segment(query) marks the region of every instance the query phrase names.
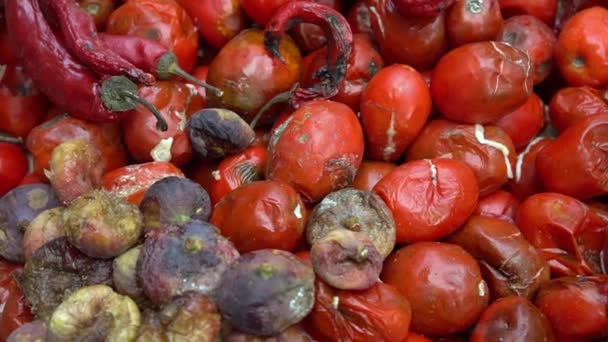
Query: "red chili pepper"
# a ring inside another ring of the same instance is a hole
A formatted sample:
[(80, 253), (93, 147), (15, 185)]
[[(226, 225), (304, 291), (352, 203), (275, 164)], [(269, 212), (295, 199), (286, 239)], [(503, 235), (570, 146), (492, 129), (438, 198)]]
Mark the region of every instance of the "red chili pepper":
[(80, 8), (74, 0), (39, 0), (40, 5), (47, 19), (52, 25), (56, 25), (60, 31), (62, 35), (66, 49), (74, 55), (80, 62), (88, 67), (95, 72), (101, 75), (126, 75), (136, 81), (146, 84), (150, 84), (155, 81), (154, 77), (135, 66), (117, 54), (106, 45), (104, 41), (99, 38), (94, 21), (92, 16)]
[(144, 105), (157, 117), (159, 130), (167, 130), (167, 125), (162, 116), (154, 107), (137, 97), (137, 85), (125, 77), (121, 76), (112, 76), (100, 82), (91, 71), (76, 61), (72, 56), (61, 44), (46, 21), (37, 0), (7, 0), (5, 5), (8, 32), (14, 45), (19, 47), (20, 56), (25, 70), (32, 79), (37, 89), (44, 93), (56, 105), (76, 117), (95, 122), (110, 122), (117, 121), (120, 117), (118, 112), (122, 112), (134, 109), (137, 103)]
[(269, 53), (284, 62), (279, 50), (280, 38), (291, 28), (295, 25), (302, 22), (315, 24), (321, 26), (327, 37), (327, 60), (324, 66), (317, 70), (315, 75), (321, 81), (309, 88), (297, 87), (293, 93), (292, 104), (296, 109), (305, 102), (315, 99), (327, 99), (337, 94), (339, 83), (345, 78), (347, 65), (351, 56), (353, 38), (349, 23), (339, 12), (328, 6), (313, 2), (303, 1), (295, 1), (286, 4), (279, 8), (266, 27), (264, 37), (264, 44)]
[(162, 44), (158, 42), (137, 36), (132, 36), (114, 35), (103, 33), (98, 36), (108, 47), (123, 58), (139, 68), (151, 73), (159, 80), (168, 80), (174, 76), (183, 78), (206, 89), (215, 93), (218, 97), (223, 95), (223, 91), (200, 80), (186, 72), (179, 66), (176, 55)]

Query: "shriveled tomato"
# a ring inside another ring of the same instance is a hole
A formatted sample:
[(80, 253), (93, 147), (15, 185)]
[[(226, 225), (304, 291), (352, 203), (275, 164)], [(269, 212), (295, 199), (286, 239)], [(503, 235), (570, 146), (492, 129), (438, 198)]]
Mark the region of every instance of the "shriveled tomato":
[(8, 291), (8, 295), (5, 302), (3, 302), (3, 309), (0, 318), (0, 340), (5, 341), (10, 334), (12, 332), (23, 324), (33, 321), (34, 317), (26, 302), (25, 298), (17, 283), (15, 278), (11, 277), (10, 281), (6, 288)]
[(514, 175), (513, 179), (510, 179), (507, 185), (510, 192), (521, 200), (522, 200), (534, 194), (545, 191), (544, 187), (536, 169), (536, 158), (538, 153), (551, 142), (551, 139), (543, 137), (537, 137), (530, 142), (523, 151), (518, 154), (514, 167)]
[(535, 302), (537, 306), (544, 314), (552, 325), (557, 341), (598, 341), (605, 340), (608, 336), (608, 292), (608, 275), (601, 276), (565, 277), (555, 279), (543, 286), (539, 292)]
[(447, 118), (460, 123), (484, 124), (497, 120), (525, 103), (532, 92), (533, 80), (533, 73), (531, 60), (526, 53), (505, 43), (490, 41), (467, 44), (451, 50), (440, 59), (433, 71), (431, 83), (431, 91), (433, 102), (437, 107), (441, 114)]
[(2, 196), (20, 184), (21, 181), (28, 171), (28, 161), (24, 150), (19, 146), (15, 144), (4, 142), (0, 142), (0, 196)]
[(559, 35), (555, 51), (555, 62), (561, 73), (570, 85), (581, 86), (602, 87), (608, 85), (608, 24), (608, 9), (599, 6), (580, 11), (567, 21)]
[(589, 198), (608, 193), (608, 113), (584, 118), (568, 128), (538, 153), (536, 163), (538, 173), (546, 189), (581, 199)]
[(347, 106), (337, 102), (326, 100), (316, 100), (305, 103), (296, 111), (274, 132), (269, 144), (266, 178), (282, 180), (294, 187), (303, 197), (307, 203), (315, 203), (331, 192), (351, 185), (362, 160), (364, 146), (362, 129), (356, 114)]
[(504, 17), (507, 18), (516, 15), (532, 15), (543, 21), (546, 24), (552, 26), (555, 18), (558, 0), (537, 0), (533, 1), (525, 0), (498, 0)]
[(406, 298), (410, 303), (412, 310), (411, 328), (414, 332), (431, 335), (447, 335), (465, 330), (476, 322), (478, 317), (488, 304), (489, 298), (489, 291), (486, 283), (482, 278), (478, 264), (472, 256), (459, 246), (447, 243), (437, 242), (419, 242), (401, 248), (387, 258), (380, 278), (385, 282), (396, 287)]
[(413, 161), (404, 164), (393, 170), (379, 181), (373, 189), (384, 201), (392, 212), (396, 226), (396, 243), (436, 240), (446, 236), (458, 228), (472, 213), (477, 203), (479, 193), (474, 173), (465, 163), (455, 160), (438, 158)]
[(591, 210), (583, 202), (571, 197), (557, 193), (544, 192), (539, 194), (532, 195), (522, 202), (516, 216), (516, 223), (524, 237), (535, 247), (540, 251), (544, 258), (549, 263), (553, 277), (576, 275), (589, 275), (601, 273), (600, 254), (605, 240), (605, 231), (608, 227), (608, 223)]
[(551, 342), (555, 340), (551, 324), (547, 318), (534, 304), (524, 297), (515, 296), (501, 298), (489, 305), (480, 317), (472, 333), (470, 341), (475, 342), (508, 341), (542, 341)]
[(505, 221), (510, 223), (514, 223), (516, 213), (519, 207), (520, 202), (512, 193), (502, 190), (498, 190), (483, 197), (480, 197), (477, 205), (473, 213), (475, 215), (491, 217)]
[(186, 11), (188, 15), (192, 18), (200, 34), (206, 42), (218, 50), (237, 34), (247, 26), (247, 19), (240, 0), (207, 0), (203, 1), (197, 0), (176, 0)]
[(368, 85), (362, 93), (361, 100), (360, 117), (366, 140), (366, 154), (370, 159), (384, 161), (397, 161), (423, 128), (431, 112), (431, 97), (430, 92), (422, 76), (414, 69), (405, 65), (395, 64), (383, 69), (371, 79)]
[(526, 102), (515, 110), (497, 120), (494, 124), (502, 129), (510, 136), (515, 148), (519, 150), (526, 147), (530, 141), (536, 137), (541, 131), (545, 125), (545, 114), (544, 105), (541, 99), (533, 92)]
[(371, 288), (360, 291), (336, 290), (317, 278), (315, 282), (315, 303), (311, 312), (304, 321), (307, 329), (316, 340), (323, 341), (387, 341), (402, 342), (408, 334), (411, 317), (411, 309), (407, 299), (392, 286), (381, 282), (376, 283)]
[(374, 186), (385, 176), (390, 172), (398, 166), (392, 163), (385, 162), (371, 161), (363, 161), (358, 169), (357, 174), (353, 182), (352, 187), (361, 190), (367, 191), (371, 191)]
[(557, 91), (553, 96), (549, 104), (549, 113), (552, 125), (557, 131), (562, 132), (567, 128), (585, 117), (600, 114), (608, 114), (608, 91), (603, 92), (591, 87), (582, 86), (580, 87), (564, 87)]
[(110, 15), (115, 8), (115, 0), (78, 0), (80, 7), (90, 14), (94, 19), (95, 24), (98, 29), (102, 32)]
[[(174, 52), (177, 57), (180, 67), (187, 71), (191, 70), (195, 65), (199, 40), (197, 31), (191, 19), (183, 8), (175, 0), (131, 0), (124, 3), (111, 14), (108, 20), (106, 32), (111, 34), (128, 35), (134, 35), (157, 41)], [(199, 3), (208, 3), (208, 1), (203, 1)]]
[(213, 179), (211, 183), (209, 192), (212, 206), (214, 206), (228, 193), (245, 184), (263, 179), (265, 166), (267, 159), (267, 152), (265, 147), (257, 146), (251, 146), (242, 152), (226, 158), (219, 163), (216, 170), (212, 171)]
[(182, 166), (191, 160), (193, 152), (186, 128), (189, 115), (202, 108), (202, 104), (197, 94), (197, 90), (194, 86), (179, 82), (171, 81), (162, 81), (150, 86), (144, 86), (139, 89), (139, 96), (152, 104), (160, 111), (168, 125), (167, 131), (162, 131), (157, 128), (157, 120), (145, 107), (138, 105), (136, 109), (125, 115), (121, 122), (124, 140), (130, 154), (137, 162), (164, 161), (170, 162), (177, 166)]
[(495, 40), (503, 25), (503, 21), (498, 0), (481, 1), (461, 0), (456, 0), (453, 5), (448, 8), (446, 18), (446, 27), (450, 45), (453, 48), (469, 43), (490, 40)]
[(534, 84), (538, 84), (546, 79), (553, 69), (553, 54), (557, 39), (550, 27), (538, 18), (531, 15), (518, 15), (505, 20), (503, 28), (498, 36), (500, 41), (507, 43), (526, 52), (531, 59), (534, 77)]
[(408, 160), (412, 160), (428, 158), (448, 158), (463, 161), (474, 171), (478, 182), (480, 197), (495, 191), (505, 184), (507, 180), (513, 178), (513, 167), (515, 163), (515, 150), (511, 138), (500, 128), (495, 126), (469, 125), (459, 125), (442, 119), (429, 122), (410, 147), (406, 155)]
[(103, 177), (103, 190), (110, 192), (119, 197), (123, 198), (136, 205), (138, 205), (147, 189), (155, 182), (163, 178), (171, 176), (184, 177), (182, 171), (174, 165), (168, 162), (155, 161), (146, 163), (129, 165), (119, 168), (107, 173)]
[(70, 139), (82, 139), (94, 145), (101, 153), (106, 172), (110, 171), (123, 166), (127, 164), (127, 153), (122, 141), (120, 128), (119, 124), (96, 124), (72, 117), (66, 114), (61, 114), (33, 128), (26, 140), (26, 146), (33, 156), (34, 160), (34, 169), (37, 174), (44, 177), (44, 169), (49, 169), (49, 163), (52, 151), (58, 145)]

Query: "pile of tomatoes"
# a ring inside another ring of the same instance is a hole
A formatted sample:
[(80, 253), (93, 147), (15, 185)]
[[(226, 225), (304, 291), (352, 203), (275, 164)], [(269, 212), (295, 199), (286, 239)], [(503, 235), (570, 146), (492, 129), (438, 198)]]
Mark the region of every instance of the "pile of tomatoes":
[[(53, 150), (68, 139), (83, 139), (99, 150), (104, 173), (97, 187), (138, 205), (150, 185), (168, 176), (187, 177), (199, 183), (208, 193), (213, 208), (209, 219), (241, 254), (262, 249), (282, 249), (309, 260), (311, 219), (329, 194), (351, 187), (382, 199), (394, 221), (394, 241), (388, 250), (378, 281), (364, 290), (338, 289), (316, 278), (314, 308), (301, 323), (297, 338), (324, 341), (601, 341), (608, 339), (608, 0), (78, 0), (81, 8), (93, 15), (98, 31), (118, 35), (134, 35), (158, 41), (174, 52), (182, 69), (225, 92), (222, 97), (176, 79), (139, 86), (139, 95), (163, 113), (169, 129), (158, 131), (155, 119), (142, 105), (127, 113), (119, 123), (93, 123), (70, 116), (39, 92), (21, 66), (19, 47), (12, 45), (3, 20), (0, 29), (0, 175), (0, 196), (24, 184), (47, 183)], [(294, 1), (315, 1), (340, 12), (352, 37), (344, 76), (331, 96), (270, 105), (255, 127), (256, 138), (244, 149), (217, 158), (197, 152), (186, 128), (191, 116), (205, 108), (231, 109), (249, 123), (267, 102), (298, 85), (304, 90), (327, 81), (327, 62), (336, 56), (336, 40), (326, 28), (308, 22), (293, 24), (277, 48), (282, 58), (272, 55), (264, 44), (264, 29), (282, 5)], [(14, 329), (34, 319), (13, 275), (23, 267), (3, 260), (0, 264), (0, 340), (4, 340)], [(345, 221), (340, 224), (351, 230), (366, 230)]]

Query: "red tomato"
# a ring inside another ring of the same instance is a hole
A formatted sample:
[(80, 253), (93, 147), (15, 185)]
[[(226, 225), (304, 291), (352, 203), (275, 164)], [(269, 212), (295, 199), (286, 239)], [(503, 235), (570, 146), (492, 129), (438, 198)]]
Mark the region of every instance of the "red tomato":
[[(10, 65), (14, 64), (19, 63), (18, 50), (12, 43), (7, 31), (4, 26), (5, 24), (2, 17), (4, 13), (0, 14), (0, 64), (6, 65)], [(0, 10), (3, 12), (2, 6), (0, 6)]]
[(555, 62), (561, 73), (570, 85), (579, 86), (602, 87), (608, 85), (608, 24), (608, 9), (599, 6), (580, 11), (567, 21), (559, 35), (555, 51)]
[(374, 186), (385, 176), (390, 172), (398, 166), (392, 163), (372, 161), (363, 161), (358, 169), (357, 174), (353, 182), (352, 187), (360, 190), (367, 191), (371, 191)]
[(431, 95), (423, 77), (414, 69), (405, 65), (395, 64), (383, 69), (371, 79), (361, 96), (360, 117), (366, 140), (366, 152), (370, 159), (384, 161), (396, 161), (422, 130), (431, 112)]
[(580, 87), (564, 87), (557, 91), (553, 96), (549, 104), (549, 113), (552, 126), (559, 132), (563, 132), (567, 128), (575, 123), (588, 116), (599, 114), (608, 114), (608, 91), (600, 92), (599, 90), (589, 87), (584, 86)]
[(241, 0), (241, 4), (244, 10), (249, 17), (258, 24), (265, 28), (266, 25), (277, 10), (284, 4), (292, 0)]
[(556, 14), (557, 4), (558, 0), (537, 0), (533, 1), (527, 0), (498, 0), (504, 17), (508, 17), (525, 14), (534, 16), (541, 20), (546, 24), (552, 26)]
[(501, 128), (510, 136), (515, 148), (518, 150), (526, 147), (530, 141), (539, 134), (545, 125), (545, 114), (544, 105), (541, 99), (534, 93), (533, 93), (524, 104), (513, 111), (493, 123)]
[(405, 342), (432, 342), (434, 341), (430, 339), (416, 333), (412, 332), (410, 332), (407, 336), (405, 340), (402, 341)]
[(475, 176), (471, 169), (463, 162), (449, 159), (426, 159), (408, 162), (396, 168), (379, 181), (373, 189), (384, 201), (392, 212), (396, 226), (396, 242), (401, 243), (440, 239), (450, 234), (463, 224), (472, 213), (477, 203), (479, 194)]
[(608, 114), (601, 114), (588, 117), (579, 121), (568, 128), (539, 152), (536, 159), (536, 165), (537, 171), (545, 187), (549, 191), (559, 192), (580, 199), (585, 199), (608, 193)]
[(480, 1), (475, 2), (468, 0), (457, 0), (448, 8), (446, 18), (446, 27), (450, 45), (453, 48), (469, 43), (490, 40), (495, 40), (503, 25), (503, 21), (498, 0)]
[(537, 296), (535, 303), (548, 319), (553, 327), (554, 332), (558, 341), (598, 341), (605, 340), (608, 336), (608, 289), (608, 274), (603, 276), (565, 277), (555, 279), (543, 286)]
[(386, 261), (380, 278), (385, 282), (396, 287), (406, 298), (410, 303), (412, 310), (411, 329), (418, 333), (433, 335), (446, 335), (462, 331), (473, 325), (478, 317), (488, 304), (489, 298), (488, 286), (482, 278), (478, 264), (472, 256), (459, 246), (440, 242), (419, 242), (401, 248), (389, 256)]
[(479, 198), (478, 204), (473, 213), (473, 215), (478, 215), (496, 218), (510, 223), (514, 223), (516, 213), (519, 207), (520, 202), (512, 193), (502, 190), (498, 190), (495, 192)]
[[(198, 79), (204, 82), (206, 82), (207, 75), (209, 68), (208, 66), (204, 65), (202, 66), (198, 66), (193, 70), (192, 75)], [(198, 95), (201, 101), (202, 101), (201, 108), (206, 108), (207, 106), (207, 100), (206, 89), (198, 85), (195, 85), (196, 88), (198, 92)]]
[(21, 181), (28, 171), (28, 161), (24, 151), (21, 147), (15, 144), (3, 142), (0, 142), (0, 197), (19, 185)]
[(521, 200), (522, 200), (534, 194), (545, 191), (541, 180), (536, 169), (536, 158), (539, 151), (540, 151), (550, 143), (550, 139), (542, 137), (539, 137), (534, 139), (527, 145), (525, 149), (518, 154), (516, 160), (514, 168), (514, 177), (509, 181), (507, 185), (510, 192)]
[(139, 96), (152, 104), (160, 111), (168, 125), (167, 131), (161, 131), (156, 128), (157, 120), (145, 107), (138, 105), (136, 109), (125, 115), (122, 121), (123, 138), (130, 154), (137, 162), (164, 161), (172, 163), (177, 166), (182, 166), (192, 159), (192, 148), (186, 127), (190, 114), (202, 108), (201, 102), (195, 100), (200, 99), (194, 86), (178, 82), (160, 81), (151, 86), (144, 86), (139, 89)]
[(307, 203), (316, 203), (329, 193), (351, 185), (362, 160), (364, 146), (362, 129), (356, 114), (347, 106), (338, 102), (323, 100), (316, 100), (305, 103), (295, 112), (274, 132), (268, 147), (268, 161), (266, 169), (266, 178), (285, 181), (297, 190)]
[(211, 183), (209, 192), (212, 206), (215, 206), (225, 195), (241, 186), (263, 178), (263, 174), (267, 159), (267, 152), (265, 147), (257, 146), (251, 146), (240, 153), (228, 157), (222, 160), (212, 174), (214, 179)]
[(317, 278), (315, 282), (315, 304), (310, 314), (305, 319), (305, 325), (313, 337), (320, 341), (349, 341), (358, 342), (373, 341), (400, 342), (404, 340), (408, 334), (410, 321), (412, 317), (410, 305), (403, 295), (390, 285), (378, 282), (369, 289), (358, 291), (339, 290), (334, 289)]
[(508, 341), (542, 341), (551, 342), (555, 341), (551, 325), (547, 318), (534, 304), (524, 297), (515, 296), (501, 298), (489, 305), (480, 317), (472, 333), (470, 341), (475, 342)]
[[(189, 72), (195, 65), (199, 40), (197, 31), (193, 24), (192, 20), (181, 6), (173, 0), (129, 0), (113, 11), (108, 20), (106, 32), (111, 34), (126, 35), (134, 35), (158, 41), (176, 54), (180, 67)], [(204, 4), (209, 1), (200, 1)]]
[(229, 193), (214, 207), (210, 222), (219, 228), (222, 234), (232, 241), (239, 252), (244, 253), (260, 249), (277, 249), (293, 251), (304, 230), (307, 221), (305, 206), (297, 192), (289, 185), (281, 181), (257, 181), (240, 186)]
[(136, 205), (138, 205), (147, 189), (155, 182), (163, 178), (171, 176), (184, 177), (182, 171), (174, 165), (168, 162), (162, 162), (158, 161), (139, 164), (134, 164), (119, 168), (107, 173), (103, 177), (103, 190), (110, 192), (119, 197), (123, 198)]
[(15, 279), (11, 277), (11, 280), (7, 287), (8, 295), (4, 303), (1, 317), (0, 318), (0, 340), (5, 341), (8, 336), (17, 328), (26, 323), (33, 321), (34, 317), (27, 304), (23, 295), (23, 294), (19, 288)]
[(596, 274), (601, 272), (600, 261), (600, 254), (603, 247), (605, 236), (605, 231), (608, 227), (608, 222), (603, 219), (592, 211), (583, 203), (574, 198), (562, 194), (546, 192), (530, 196), (522, 202), (516, 216), (516, 224), (526, 239), (539, 250), (544, 258), (549, 264), (553, 276), (588, 275)]
[(467, 44), (451, 50), (442, 57), (434, 68), (430, 87), (434, 105), (447, 118), (460, 123), (484, 124), (494, 121), (511, 112), (525, 103), (531, 94), (533, 85), (533, 72), (530, 58), (526, 53), (505, 43), (490, 41)]

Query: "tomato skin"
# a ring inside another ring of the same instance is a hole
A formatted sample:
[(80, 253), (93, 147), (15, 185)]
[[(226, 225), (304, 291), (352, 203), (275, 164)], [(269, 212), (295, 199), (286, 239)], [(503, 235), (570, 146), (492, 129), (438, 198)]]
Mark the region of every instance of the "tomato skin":
[(553, 327), (557, 341), (589, 341), (608, 337), (608, 308), (606, 304), (608, 300), (608, 275), (601, 276), (563, 277), (552, 280), (541, 288), (535, 301), (536, 306), (541, 310), (548, 319)]
[(510, 179), (507, 185), (510, 192), (518, 198), (522, 200), (534, 194), (546, 191), (536, 169), (536, 158), (538, 153), (551, 142), (551, 139), (540, 137), (534, 139), (527, 145), (525, 149), (518, 154), (514, 168), (514, 175), (513, 179)]
[(361, 99), (360, 117), (366, 140), (366, 152), (370, 159), (375, 160), (393, 162), (400, 158), (406, 149), (421, 131), (430, 115), (431, 111), (431, 99), (430, 92), (422, 76), (414, 69), (406, 65), (394, 64), (381, 70), (372, 78), (362, 94)]
[(434, 341), (430, 339), (416, 333), (412, 332), (411, 331), (403, 342), (432, 342)]
[(605, 232), (608, 228), (608, 223), (592, 211), (582, 202), (574, 198), (558, 193), (545, 192), (530, 196), (521, 203), (516, 218), (516, 224), (525, 238), (535, 247), (539, 250), (544, 259), (550, 264), (552, 277), (579, 275), (589, 275), (601, 273), (600, 254), (604, 244)]
[(0, 64), (9, 65), (13, 65), (19, 63), (19, 60), (17, 48), (13, 45), (6, 29), (4, 21), (0, 17)]
[(18, 186), (21, 181), (28, 171), (28, 161), (24, 150), (19, 146), (15, 144), (3, 142), (0, 142), (0, 196), (2, 196), (17, 186)]
[(503, 25), (503, 21), (498, 0), (480, 1), (478, 6), (473, 7), (470, 0), (457, 0), (447, 9), (446, 22), (446, 27), (450, 45), (453, 48), (469, 43), (480, 41), (495, 40)]
[(328, 100), (316, 100), (305, 103), (297, 110), (272, 134), (268, 149), (268, 161), (265, 174), (267, 179), (283, 180), (296, 189), (302, 196), (305, 202), (309, 204), (316, 203), (329, 193), (351, 185), (362, 160), (364, 146), (362, 129), (356, 114), (346, 105)]
[[(411, 309), (407, 299), (392, 286), (379, 281), (369, 289), (358, 291), (338, 290), (331, 287), (318, 278), (315, 281), (315, 304), (311, 312), (304, 320), (305, 325), (310, 334), (319, 342), (336, 341), (370, 342), (375, 341), (402, 342), (408, 334), (411, 317)], [(334, 304), (337, 296), (337, 309)]]
[[(208, 74), (209, 66), (205, 65), (198, 65), (200, 66), (196, 66), (192, 72), (192, 75), (198, 79), (204, 82), (206, 82), (207, 74)], [(207, 106), (207, 100), (206, 89), (198, 85), (195, 85), (196, 88), (198, 93), (198, 99), (201, 103), (201, 108), (206, 108)]]
[(102, 187), (104, 191), (110, 192), (119, 197), (123, 198), (138, 206), (146, 190), (154, 183), (162, 178), (172, 176), (185, 177), (181, 170), (169, 162), (156, 161), (139, 164), (133, 164), (125, 166), (104, 174)]
[(186, 128), (188, 117), (194, 112), (202, 108), (201, 104), (198, 100), (196, 87), (179, 82), (169, 81), (157, 81), (153, 86), (140, 87), (139, 96), (152, 104), (161, 112), (169, 127), (166, 131), (161, 131), (156, 128), (157, 120), (146, 108), (140, 105), (134, 110), (125, 115), (121, 123), (125, 143), (130, 154), (137, 162), (168, 161), (179, 167), (185, 164), (191, 160), (193, 152)]
[(5, 341), (8, 336), (15, 330), (23, 324), (33, 321), (34, 317), (27, 304), (24, 296), (17, 283), (15, 278), (12, 277), (6, 288), (8, 292), (8, 295), (4, 304), (0, 320), (0, 340)]
[(549, 113), (552, 125), (558, 132), (562, 132), (567, 128), (571, 126), (575, 123), (588, 116), (599, 114), (608, 114), (608, 91), (602, 92), (590, 87), (583, 86), (579, 87), (564, 87), (557, 91), (553, 96), (549, 104)]
[(217, 170), (220, 161), (215, 159), (207, 159), (203, 161), (199, 160), (194, 161), (191, 165), (187, 171), (187, 176), (191, 179), (198, 183), (209, 193), (211, 192), (211, 185), (215, 180), (213, 173)]
[(352, 185), (353, 188), (365, 191), (371, 191), (376, 184), (385, 176), (397, 167), (397, 165), (392, 163), (374, 161), (370, 161), (364, 160), (361, 164), (358, 170), (355, 178)]
[(516, 213), (521, 202), (511, 193), (503, 190), (497, 190), (497, 191), (482, 197), (480, 197), (476, 207), (472, 215), (478, 215), (487, 217), (491, 217), (505, 221), (505, 222), (514, 223)]
[[(411, 145), (406, 155), (408, 160), (412, 160), (428, 158), (448, 158), (463, 161), (474, 171), (478, 182), (480, 196), (484, 196), (497, 190), (507, 182), (513, 175), (513, 168), (516, 160), (515, 149), (509, 136), (501, 128), (494, 126), (468, 125), (459, 125), (446, 120), (438, 119), (429, 122)], [(508, 153), (506, 157), (500, 150), (478, 139), (482, 134), (484, 139), (504, 145)]]
[(388, 257), (385, 263), (381, 278), (384, 282), (394, 286), (405, 296), (410, 303), (412, 310), (411, 330), (418, 333), (443, 336), (462, 331), (473, 325), (478, 317), (488, 304), (489, 298), (489, 292), (486, 283), (482, 278), (478, 264), (472, 256), (459, 246), (441, 242), (418, 242), (399, 249)]
[(375, 39), (378, 43), (382, 57), (387, 65), (398, 63), (408, 65), (420, 70), (431, 68), (448, 49), (448, 43), (445, 25), (445, 13), (443, 12), (436, 16), (426, 17), (405, 17), (398, 12), (392, 0), (365, 0), (370, 12), (371, 24)]
[(284, 4), (291, 0), (241, 0), (241, 4), (248, 17), (263, 27), (267, 26), (266, 25), (277, 10)]
[(570, 85), (577, 86), (588, 86), (597, 88), (608, 85), (608, 24), (608, 9), (598, 6), (580, 11), (567, 21), (559, 35), (555, 51), (555, 62), (561, 73)]
[(524, 0), (498, 0), (504, 17), (507, 18), (516, 15), (532, 15), (539, 19), (549, 26), (553, 26), (554, 19), (556, 14), (558, 0), (538, 0), (534, 1)]
[(396, 242), (400, 243), (437, 240), (448, 235), (458, 228), (471, 214), (476, 206), (479, 194), (476, 180), (472, 170), (461, 161), (437, 158), (413, 161), (408, 162), (396, 168), (379, 181), (373, 189), (385, 202), (393, 214), (396, 226)]
[(494, 121), (523, 105), (532, 93), (533, 77), (530, 59), (526, 53), (501, 42), (486, 41), (466, 44), (451, 50), (442, 57), (434, 68), (430, 87), (433, 101), (442, 115), (449, 119), (459, 123), (484, 124)]
[(546, 316), (531, 302), (526, 298), (518, 296), (509, 296), (497, 300), (489, 305), (480, 317), (472, 333), (470, 340), (472, 342), (509, 341), (539, 341), (553, 342), (555, 339), (550, 323)]
[(513, 111), (493, 123), (501, 128), (510, 136), (515, 148), (518, 150), (526, 147), (530, 141), (539, 134), (545, 125), (545, 116), (544, 105), (541, 99), (534, 93), (533, 93), (524, 104)]
[[(126, 35), (133, 35), (158, 41), (176, 54), (180, 67), (189, 72), (195, 65), (199, 40), (197, 32), (191, 19), (183, 8), (175, 0), (129, 0), (112, 12), (108, 20), (106, 32), (111, 34)], [(206, 3), (209, 1), (202, 1), (199, 3)]]
[(608, 114), (601, 114), (588, 117), (579, 121), (568, 128), (538, 153), (536, 163), (537, 171), (547, 191), (559, 192), (580, 199), (585, 199), (608, 193), (608, 150), (606, 146), (608, 142)]

